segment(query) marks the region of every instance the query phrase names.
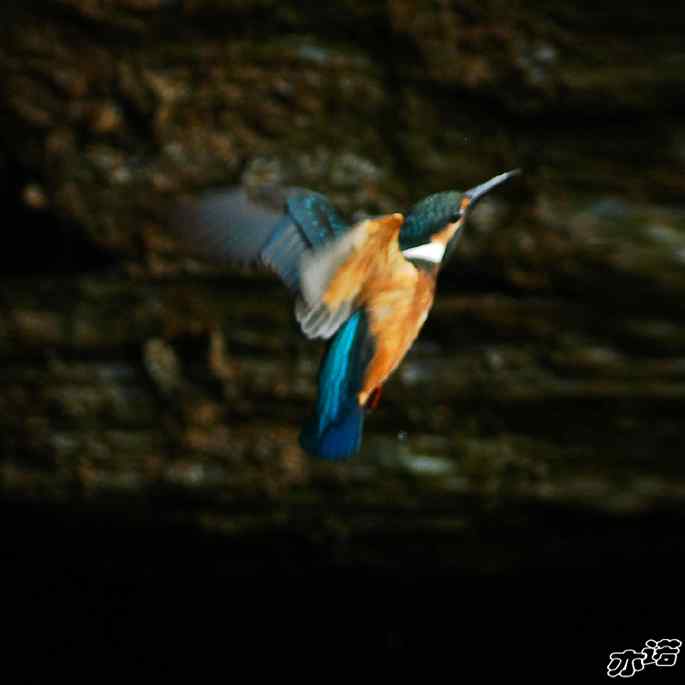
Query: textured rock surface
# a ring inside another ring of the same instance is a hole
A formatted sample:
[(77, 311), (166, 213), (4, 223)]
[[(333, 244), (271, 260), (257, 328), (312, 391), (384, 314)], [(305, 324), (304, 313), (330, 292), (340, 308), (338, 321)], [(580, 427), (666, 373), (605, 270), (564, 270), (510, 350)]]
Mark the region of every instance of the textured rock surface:
[[(18, 245), (5, 248), (0, 314), (2, 483), (6, 497), (123, 510), (133, 505), (142, 517), (186, 521), (224, 534), (273, 535), (292, 530), (336, 560), (385, 563), (418, 555), (417, 540), (430, 532), (437, 562), (490, 570), (519, 566), (518, 542), (547, 538), (537, 524), (550, 506), (562, 522), (589, 511), (607, 526), (593, 543), (581, 535), (562, 559), (599, 547), (634, 515), (680, 510), (685, 496), (681, 422), (685, 403), (685, 205), (685, 151), (682, 10), (647, 6), (627, 14), (616, 1), (582, 12), (561, 1), (542, 11), (536, 3), (333, 2), (308, 11), (265, 1), (66, 0), (4, 4), (0, 14), (6, 32), (0, 47), (1, 171)], [(179, 194), (243, 179), (303, 184), (327, 192), (347, 214), (402, 209), (429, 192), (467, 186), (516, 165), (526, 176), (481, 205), (454, 261), (441, 280), (439, 298), (421, 340), (387, 389), (380, 408), (370, 421), (363, 455), (347, 464), (329, 465), (306, 459), (297, 446), (298, 425), (313, 400), (319, 349), (298, 337), (285, 293), (266, 275), (210, 268), (185, 259), (164, 228), (163, 213)], [(497, 555), (478, 546), (471, 535), (508, 520)]]

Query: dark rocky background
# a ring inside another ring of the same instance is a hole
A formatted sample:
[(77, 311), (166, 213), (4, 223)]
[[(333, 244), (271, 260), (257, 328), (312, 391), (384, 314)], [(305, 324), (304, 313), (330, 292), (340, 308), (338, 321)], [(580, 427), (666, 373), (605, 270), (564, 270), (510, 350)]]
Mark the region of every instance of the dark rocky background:
[[(315, 590), (340, 609), (359, 593), (372, 621), (342, 610), (357, 630), (343, 633), (359, 647), (467, 646), (485, 650), (475, 634), (537, 641), (563, 628), (590, 668), (605, 671), (609, 650), (639, 649), (647, 638), (672, 637), (681, 615), (685, 486), (682, 420), (685, 407), (685, 47), (685, 12), (675, 3), (482, 2), (329, 2), (317, 7), (264, 0), (54, 0), (3, 4), (0, 10), (0, 187), (5, 215), (0, 298), (0, 447), (5, 569), (39, 574), (40, 585), (98, 606), (106, 626), (121, 594), (132, 605), (152, 590), (161, 604), (210, 585), (228, 607), (247, 582), (257, 596), (303, 598)], [(368, 422), (363, 453), (346, 464), (310, 460), (297, 447), (298, 426), (313, 401), (320, 348), (299, 337), (285, 293), (269, 275), (221, 270), (189, 260), (169, 236), (162, 217), (179, 195), (218, 185), (267, 180), (324, 190), (347, 215), (404, 209), (429, 192), (470, 186), (514, 166), (526, 173), (478, 207), (456, 257), (441, 277), (435, 309), (418, 341)], [(533, 611), (535, 633), (519, 633), (518, 622)], [(450, 631), (438, 630), (433, 614), (454, 616)], [(527, 671), (531, 660), (519, 656), (512, 671)], [(427, 620), (415, 623), (405, 617), (410, 606)], [(593, 635), (590, 657), (581, 647)]]

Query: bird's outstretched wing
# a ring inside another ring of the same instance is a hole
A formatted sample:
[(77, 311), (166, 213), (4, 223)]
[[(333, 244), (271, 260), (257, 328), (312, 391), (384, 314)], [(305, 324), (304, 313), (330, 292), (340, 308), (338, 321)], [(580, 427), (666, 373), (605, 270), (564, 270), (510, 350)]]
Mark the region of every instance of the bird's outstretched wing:
[(400, 214), (363, 221), (353, 226), (346, 223), (324, 195), (302, 188), (271, 186), (262, 186), (248, 190), (242, 186), (210, 192), (181, 204), (172, 217), (172, 227), (196, 255), (213, 261), (263, 265), (273, 270), (296, 297), (295, 314), (303, 333), (310, 338), (330, 338), (359, 306), (359, 293), (370, 270), (384, 249), (391, 244), (396, 247), (398, 230), (403, 218)]
[(234, 262), (246, 264), (261, 264), (273, 270), (294, 294), (300, 291), (300, 262), (303, 254), (316, 248), (347, 231), (348, 225), (324, 195), (302, 188), (265, 185), (250, 189), (240, 186), (208, 192), (196, 198), (183, 201), (174, 211), (171, 218), (172, 228), (196, 256), (218, 262)]

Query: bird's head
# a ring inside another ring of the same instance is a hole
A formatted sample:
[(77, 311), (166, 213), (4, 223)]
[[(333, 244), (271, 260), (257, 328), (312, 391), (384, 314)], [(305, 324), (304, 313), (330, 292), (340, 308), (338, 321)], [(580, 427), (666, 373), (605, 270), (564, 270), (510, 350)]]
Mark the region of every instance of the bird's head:
[(465, 221), (479, 200), (490, 191), (513, 176), (519, 174), (520, 170), (516, 169), (498, 175), (464, 192), (454, 191), (441, 192), (429, 196), (420, 201), (411, 209), (402, 226), (399, 237), (400, 247), (406, 258), (439, 264), (451, 255), (461, 235)]

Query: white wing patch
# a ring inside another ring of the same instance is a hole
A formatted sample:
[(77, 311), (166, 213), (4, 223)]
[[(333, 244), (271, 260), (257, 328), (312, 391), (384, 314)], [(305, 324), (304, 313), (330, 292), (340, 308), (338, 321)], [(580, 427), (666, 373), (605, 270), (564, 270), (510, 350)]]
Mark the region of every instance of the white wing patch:
[(446, 246), (443, 243), (435, 241), (430, 242), (402, 251), (403, 256), (407, 259), (412, 259), (426, 261), (433, 263), (440, 263), (444, 255)]
[(330, 338), (347, 319), (352, 314), (354, 301), (345, 301), (338, 309), (331, 311), (323, 302), (311, 307), (299, 296), (295, 305), (295, 315), (303, 333), (309, 338)]

